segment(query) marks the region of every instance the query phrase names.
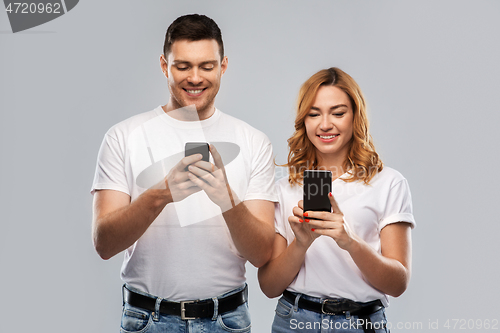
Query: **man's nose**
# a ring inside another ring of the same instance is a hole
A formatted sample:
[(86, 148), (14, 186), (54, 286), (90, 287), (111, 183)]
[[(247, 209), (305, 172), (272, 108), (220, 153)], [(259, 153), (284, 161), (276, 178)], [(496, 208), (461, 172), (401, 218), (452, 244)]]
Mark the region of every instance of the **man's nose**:
[(192, 83), (196, 85), (202, 82), (203, 80), (198, 69), (197, 68), (193, 68), (188, 77), (188, 82)]

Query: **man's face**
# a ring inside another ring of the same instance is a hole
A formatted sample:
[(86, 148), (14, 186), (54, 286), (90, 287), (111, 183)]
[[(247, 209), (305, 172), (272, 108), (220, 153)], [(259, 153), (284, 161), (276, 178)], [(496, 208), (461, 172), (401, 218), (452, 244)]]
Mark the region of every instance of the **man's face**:
[(174, 42), (165, 62), (165, 58), (161, 57), (161, 66), (168, 79), (168, 85), (170, 93), (170, 106), (175, 109), (194, 104), (202, 120), (212, 114), (214, 106), (214, 100), (219, 90), (221, 77), (227, 67), (227, 56), (221, 62), (219, 51), (219, 46), (215, 40), (204, 40), (196, 41), (180, 40)]

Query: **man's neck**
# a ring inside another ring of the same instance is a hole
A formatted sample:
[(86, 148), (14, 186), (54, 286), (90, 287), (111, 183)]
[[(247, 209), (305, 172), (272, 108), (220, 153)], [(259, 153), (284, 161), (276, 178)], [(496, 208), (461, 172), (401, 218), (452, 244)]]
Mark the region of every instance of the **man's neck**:
[(163, 111), (173, 118), (177, 120), (184, 121), (198, 121), (205, 120), (211, 117), (215, 112), (215, 108), (213, 104), (210, 106), (202, 110), (197, 110), (195, 106), (193, 105), (182, 107), (176, 107), (170, 102), (162, 107)]

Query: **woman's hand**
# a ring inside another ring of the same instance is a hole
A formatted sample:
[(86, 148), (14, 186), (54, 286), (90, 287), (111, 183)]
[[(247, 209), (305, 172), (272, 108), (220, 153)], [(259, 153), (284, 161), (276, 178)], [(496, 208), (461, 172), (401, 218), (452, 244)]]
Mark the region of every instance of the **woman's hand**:
[(297, 244), (298, 245), (307, 249), (312, 243), (320, 234), (311, 231), (311, 228), (307, 222), (310, 220), (303, 218), (303, 200), (300, 200), (297, 206), (293, 208), (293, 216), (289, 216), (288, 220), (293, 231), (294, 232)]
[(328, 194), (332, 208), (332, 213), (328, 212), (319, 212), (309, 211), (304, 213), (303, 215), (308, 221), (308, 226), (312, 232), (318, 235), (325, 235), (333, 238), (342, 249), (349, 251), (352, 244), (356, 236), (354, 233), (344, 221), (344, 216), (340, 210), (331, 192)]

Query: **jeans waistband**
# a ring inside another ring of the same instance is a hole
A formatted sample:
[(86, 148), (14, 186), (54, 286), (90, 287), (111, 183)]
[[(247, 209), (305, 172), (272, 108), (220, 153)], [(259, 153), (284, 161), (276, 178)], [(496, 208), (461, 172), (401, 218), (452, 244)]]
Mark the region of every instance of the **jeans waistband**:
[(154, 312), (154, 319), (161, 313), (168, 315), (174, 315), (179, 316), (184, 320), (203, 318), (215, 317), (220, 314), (234, 310), (239, 306), (247, 302), (248, 298), (248, 289), (246, 284), (242, 287), (238, 288), (219, 297), (215, 297), (201, 300), (191, 300), (176, 302), (169, 301), (144, 292), (139, 291), (126, 285), (123, 286), (123, 301), (128, 304)]
[(376, 300), (368, 302), (357, 302), (349, 299), (339, 298), (320, 298), (292, 292), (285, 290), (283, 293), (283, 297), (292, 304), (296, 304), (300, 308), (320, 313), (331, 315), (337, 315), (349, 313), (353, 315), (368, 315), (380, 310), (383, 306), (380, 300)]

